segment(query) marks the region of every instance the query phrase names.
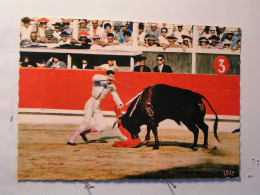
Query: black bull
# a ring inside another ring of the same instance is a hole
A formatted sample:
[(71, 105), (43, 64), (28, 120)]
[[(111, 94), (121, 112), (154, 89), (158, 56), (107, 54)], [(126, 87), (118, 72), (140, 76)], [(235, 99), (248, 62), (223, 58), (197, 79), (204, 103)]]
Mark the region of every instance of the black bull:
[(217, 115), (206, 98), (200, 94), (187, 90), (162, 84), (155, 85), (145, 88), (143, 92), (138, 96), (133, 101), (128, 108), (126, 113), (120, 117), (122, 125), (131, 135), (132, 139), (135, 139), (139, 137), (140, 129), (140, 125), (147, 125), (147, 134), (145, 138), (145, 142), (149, 142), (150, 138), (150, 133), (151, 129), (155, 138), (155, 143), (152, 149), (159, 149), (159, 143), (157, 130), (158, 124), (162, 121), (166, 119), (170, 119), (175, 120), (177, 124), (181, 125), (181, 121), (194, 135), (194, 141), (192, 147), (195, 150), (197, 150), (197, 144), (199, 131), (199, 127), (203, 131), (204, 135), (204, 142), (203, 147), (207, 148), (208, 144), (208, 125), (204, 121), (205, 111), (206, 113), (204, 102), (203, 104), (202, 99), (204, 99), (214, 113), (216, 117), (214, 124), (214, 134), (215, 138), (219, 141), (217, 133), (217, 127), (218, 119)]

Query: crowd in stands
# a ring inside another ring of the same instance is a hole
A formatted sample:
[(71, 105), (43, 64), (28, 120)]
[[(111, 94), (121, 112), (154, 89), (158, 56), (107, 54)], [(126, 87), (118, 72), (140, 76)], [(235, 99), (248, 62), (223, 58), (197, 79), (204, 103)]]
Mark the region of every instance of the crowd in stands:
[[(198, 45), (194, 46), (193, 25), (184, 25), (161, 23), (139, 23), (116, 21), (106, 21), (79, 19), (60, 19), (34, 18), (24, 17), (21, 21), (21, 31), (20, 35), (21, 41), (20, 43), (21, 47), (45, 47), (49, 44), (55, 44), (55, 47), (64, 48), (77, 48), (81, 49), (100, 48), (111, 46), (130, 46), (153, 47), (162, 47), (165, 51), (169, 48), (180, 48), (184, 51), (189, 48), (210, 49), (240, 50), (241, 46), (241, 30), (237, 28), (233, 29), (224, 27), (206, 26), (203, 28), (198, 28), (198, 35), (196, 35), (196, 39), (198, 39)], [(137, 28), (133, 28), (135, 24)]]

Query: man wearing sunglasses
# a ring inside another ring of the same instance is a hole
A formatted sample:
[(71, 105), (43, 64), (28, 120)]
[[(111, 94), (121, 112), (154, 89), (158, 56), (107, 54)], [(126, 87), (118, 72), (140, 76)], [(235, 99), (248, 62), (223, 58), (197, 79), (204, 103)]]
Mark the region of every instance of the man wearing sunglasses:
[(157, 61), (158, 65), (154, 67), (153, 71), (155, 72), (164, 73), (172, 73), (172, 68), (169, 66), (164, 64), (164, 56), (162, 54), (158, 54), (157, 57)]

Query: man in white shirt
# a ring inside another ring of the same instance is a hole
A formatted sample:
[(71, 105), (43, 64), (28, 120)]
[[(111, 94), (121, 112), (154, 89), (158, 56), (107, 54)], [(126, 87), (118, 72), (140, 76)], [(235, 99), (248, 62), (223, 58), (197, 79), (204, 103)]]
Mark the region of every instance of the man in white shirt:
[[(84, 120), (82, 124), (77, 128), (74, 134), (71, 138), (67, 143), (67, 145), (75, 146), (76, 145), (75, 141), (79, 134), (86, 143), (88, 141), (85, 135), (86, 133), (95, 132), (99, 132), (104, 131), (106, 127), (105, 123), (104, 118), (101, 112), (100, 107), (101, 100), (105, 98), (110, 91), (114, 101), (116, 103), (118, 108), (122, 108), (123, 104), (119, 96), (116, 91), (116, 88), (113, 82), (115, 80), (114, 75), (114, 71), (110, 70), (108, 70), (105, 75), (103, 75), (97, 74), (93, 76), (92, 81), (93, 81), (92, 94), (91, 98), (86, 102), (85, 107), (85, 111)], [(95, 125), (91, 125), (94, 120), (96, 123)]]
[(115, 60), (111, 57), (109, 57), (107, 62), (108, 62), (107, 64), (103, 64), (100, 66), (95, 67), (96, 70), (102, 70), (106, 71), (109, 70), (118, 71), (119, 69), (117, 65), (116, 64), (116, 60)]

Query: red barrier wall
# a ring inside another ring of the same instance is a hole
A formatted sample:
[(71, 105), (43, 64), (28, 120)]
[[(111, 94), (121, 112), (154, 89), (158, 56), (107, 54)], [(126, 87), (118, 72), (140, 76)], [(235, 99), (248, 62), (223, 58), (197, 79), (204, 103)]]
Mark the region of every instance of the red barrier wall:
[[(101, 71), (79, 70), (31, 69), (24, 68), (20, 68), (19, 93), (19, 108), (34, 108), (57, 109), (83, 110), (85, 103), (91, 95), (92, 87), (92, 83), (91, 79), (94, 74), (104, 74), (106, 73)], [(115, 82), (118, 94), (119, 94), (124, 104), (131, 99), (144, 88), (148, 86), (161, 83), (183, 88), (192, 90), (192, 91), (200, 93), (206, 97), (214, 108), (218, 115), (229, 115), (240, 116), (240, 76), (207, 75), (177, 74), (163, 73), (165, 74), (153, 73), (117, 72), (115, 73), (116, 80), (128, 84), (126, 85)], [(102, 101), (101, 109), (105, 111), (113, 110), (115, 104), (113, 103), (112, 96), (110, 95)], [(213, 114), (211, 110), (207, 107), (207, 114)], [(125, 106), (123, 110), (127, 110)]]

